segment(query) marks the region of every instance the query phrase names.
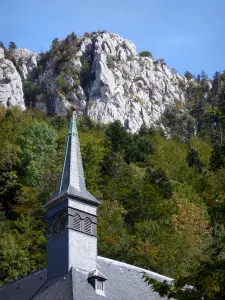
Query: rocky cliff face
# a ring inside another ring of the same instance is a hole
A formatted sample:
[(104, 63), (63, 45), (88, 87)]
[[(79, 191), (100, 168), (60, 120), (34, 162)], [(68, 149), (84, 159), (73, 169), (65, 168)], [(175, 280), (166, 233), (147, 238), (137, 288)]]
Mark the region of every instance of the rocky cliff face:
[(95, 78), (91, 86), (89, 94), (91, 104), (88, 113), (93, 119), (106, 123), (115, 119), (119, 119), (123, 123), (132, 131), (137, 131), (143, 122), (148, 126), (158, 120), (167, 106), (179, 102), (185, 101), (184, 92), (180, 87), (185, 86), (186, 82), (185, 78), (177, 74), (172, 74), (165, 64), (159, 62), (148, 57), (141, 57), (137, 55), (135, 45), (131, 42), (114, 35), (104, 34), (97, 37), (92, 49), (94, 58), (92, 66), (92, 70)]
[(73, 33), (62, 41), (54, 40), (50, 51), (39, 56), (33, 52), (23, 49), (13, 51), (14, 63), (18, 69), (8, 60), (1, 58), (0, 69), (0, 78), (7, 78), (8, 82), (1, 79), (0, 84), (0, 104), (5, 106), (18, 105), (24, 108), (24, 103), (21, 79), (25, 82), (26, 89), (25, 96), (27, 105), (35, 106), (44, 111), (51, 114), (62, 115), (67, 113), (68, 109), (74, 107), (78, 114), (87, 114), (94, 120), (105, 123), (119, 119), (125, 126), (133, 132), (137, 131), (144, 122), (148, 127), (158, 121), (165, 110), (168, 106), (184, 102), (187, 83), (187, 79), (171, 71), (162, 60), (155, 60), (150, 57), (141, 57), (137, 54), (135, 46), (132, 42), (117, 35), (103, 32), (97, 32), (80, 37), (76, 37)]
[(37, 66), (38, 54), (27, 49), (14, 49), (13, 52), (14, 61), (16, 65), (23, 80), (27, 80), (30, 78), (33, 71)]
[(0, 48), (0, 105), (5, 107), (18, 106), (22, 109), (25, 109), (24, 98), (24, 97), (21, 78), (15, 67), (11, 61), (5, 58), (4, 49)]

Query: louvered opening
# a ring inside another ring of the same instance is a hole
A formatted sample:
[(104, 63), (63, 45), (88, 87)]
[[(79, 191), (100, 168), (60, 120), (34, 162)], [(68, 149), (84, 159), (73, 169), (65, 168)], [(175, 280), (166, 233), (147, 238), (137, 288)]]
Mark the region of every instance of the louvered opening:
[(92, 232), (92, 223), (90, 219), (89, 218), (85, 218), (84, 221), (84, 232), (91, 234)]
[(58, 233), (58, 221), (59, 220), (55, 219), (52, 221), (51, 230), (51, 235), (56, 235), (54, 234)]
[(66, 215), (64, 214), (62, 215), (61, 215), (60, 219), (59, 230), (61, 231), (65, 229), (66, 227)]
[(73, 220), (73, 228), (76, 230), (81, 230), (81, 219), (79, 215), (77, 214), (75, 214)]

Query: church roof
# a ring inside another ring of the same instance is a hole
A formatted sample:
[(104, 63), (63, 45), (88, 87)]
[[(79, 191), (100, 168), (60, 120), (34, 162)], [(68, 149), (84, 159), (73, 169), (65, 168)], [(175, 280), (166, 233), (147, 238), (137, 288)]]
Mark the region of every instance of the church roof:
[(83, 167), (80, 149), (80, 145), (79, 140), (77, 128), (74, 112), (72, 115), (66, 146), (60, 182), (58, 192), (52, 196), (50, 200), (44, 205), (49, 208), (62, 200), (66, 197), (70, 196), (78, 198), (82, 200), (90, 202), (96, 205), (98, 205), (100, 202), (96, 199), (87, 191), (86, 187)]
[(170, 283), (173, 281), (172, 279), (147, 270), (113, 260), (98, 256), (97, 261), (98, 270), (108, 279), (104, 282), (105, 286), (105, 296), (98, 294), (88, 281), (88, 273), (80, 270), (76, 268), (72, 268), (69, 272), (62, 277), (47, 281), (47, 274), (46, 269), (36, 272), (24, 278), (14, 282), (0, 289), (0, 300), (58, 300), (62, 299), (71, 300), (85, 300), (89, 299), (94, 300), (108, 299), (113, 300), (157, 300), (162, 298), (149, 287), (141, 277), (143, 272), (146, 272), (150, 277)]

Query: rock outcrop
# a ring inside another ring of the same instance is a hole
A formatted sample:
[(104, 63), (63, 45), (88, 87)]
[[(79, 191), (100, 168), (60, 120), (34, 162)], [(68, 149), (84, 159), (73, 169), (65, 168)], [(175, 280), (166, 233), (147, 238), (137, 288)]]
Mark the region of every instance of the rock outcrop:
[(14, 65), (10, 60), (6, 59), (4, 53), (4, 49), (0, 47), (0, 105), (6, 107), (18, 106), (22, 109), (25, 109), (24, 98), (22, 83), (20, 75), (17, 71), (15, 66)]
[(28, 80), (32, 75), (33, 70), (37, 67), (38, 54), (34, 52), (27, 49), (16, 49), (14, 50), (13, 51), (13, 56), (15, 60), (16, 65), (23, 80)]
[(185, 101), (184, 92), (181, 87), (186, 85), (186, 78), (176, 74), (172, 74), (165, 64), (160, 63), (160, 62), (149, 57), (141, 57), (137, 55), (135, 47), (133, 43), (118, 36), (106, 34), (97, 37), (93, 46), (94, 58), (92, 67), (92, 71), (95, 75), (95, 79), (90, 89), (89, 96), (89, 100), (91, 103), (88, 113), (91, 118), (106, 123), (118, 119), (128, 127), (132, 132), (137, 131), (142, 123), (144, 123), (149, 126), (159, 119), (167, 106), (179, 102)]
[[(14, 50), (14, 60), (22, 78), (32, 84), (32, 91), (36, 89), (35, 99), (31, 104), (50, 114), (61, 115), (66, 114), (71, 107), (75, 108), (78, 114), (85, 114), (96, 121), (107, 123), (119, 119), (131, 132), (136, 132), (144, 122), (148, 127), (156, 123), (168, 106), (184, 102), (187, 83), (186, 78), (170, 70), (162, 60), (156, 60), (149, 57), (142, 57), (137, 54), (135, 45), (130, 41), (115, 34), (103, 32), (97, 32), (78, 37), (72, 34), (62, 41), (54, 40), (49, 52), (40, 56), (26, 49)], [(23, 97), (19, 75), (12, 63), (7, 61), (8, 67), (15, 78), (18, 88), (17, 97), (14, 88), (6, 90), (6, 85), (12, 86), (12, 78), (8, 84), (0, 82), (2, 106), (18, 105), (22, 107)], [(0, 62), (0, 70), (3, 70), (3, 62)], [(1, 89), (4, 84), (5, 92)]]

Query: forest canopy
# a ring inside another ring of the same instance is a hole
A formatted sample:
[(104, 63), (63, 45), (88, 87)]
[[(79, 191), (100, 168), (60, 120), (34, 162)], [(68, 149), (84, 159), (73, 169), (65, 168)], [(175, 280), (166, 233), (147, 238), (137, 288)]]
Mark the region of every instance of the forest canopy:
[[(188, 276), (193, 269), (199, 266), (201, 261), (209, 261), (216, 258), (224, 258), (225, 252), (223, 240), (225, 236), (224, 223), (225, 194), (224, 179), (225, 173), (224, 142), (216, 143), (214, 139), (203, 138), (201, 132), (184, 139), (179, 133), (167, 138), (158, 130), (148, 129), (143, 125), (137, 134), (128, 133), (120, 122), (116, 121), (108, 125), (102, 125), (83, 117), (78, 117), (77, 121), (86, 181), (88, 190), (100, 201), (98, 223), (98, 253), (103, 256), (133, 264), (171, 277)], [(8, 109), (0, 108), (0, 232), (0, 281), (2, 285), (44, 267), (46, 262), (46, 251), (45, 240), (46, 222), (44, 216), (43, 204), (48, 200), (50, 194), (57, 190), (70, 118), (70, 113), (65, 117), (50, 118), (35, 110), (27, 110), (22, 112), (16, 108)]]
[[(77, 121), (86, 182), (89, 192), (101, 201), (98, 213), (98, 254), (145, 268), (176, 279), (175, 290), (171, 290), (164, 285), (152, 284), (161, 295), (179, 296), (178, 299), (196, 299), (183, 296), (181, 288), (184, 283), (191, 284), (197, 288), (197, 297), (209, 297), (205, 299), (224, 299), (225, 293), (223, 284), (225, 277), (224, 263), (225, 257), (225, 231), (224, 226), (225, 198), (225, 165), (224, 116), (225, 76), (217, 72), (211, 82), (211, 89), (204, 73), (195, 80), (186, 74), (190, 80), (185, 104), (178, 103), (166, 109), (160, 121), (163, 126), (148, 128), (143, 123), (138, 133), (134, 134), (127, 131), (119, 121), (104, 125), (92, 121), (87, 117), (78, 117)], [(7, 109), (0, 107), (0, 270), (0, 286), (46, 266), (46, 221), (43, 206), (58, 187), (71, 111), (64, 117), (48, 117), (37, 110), (20, 111), (16, 108)]]

